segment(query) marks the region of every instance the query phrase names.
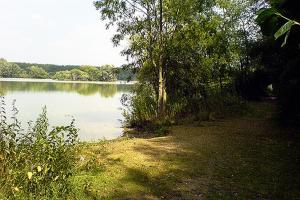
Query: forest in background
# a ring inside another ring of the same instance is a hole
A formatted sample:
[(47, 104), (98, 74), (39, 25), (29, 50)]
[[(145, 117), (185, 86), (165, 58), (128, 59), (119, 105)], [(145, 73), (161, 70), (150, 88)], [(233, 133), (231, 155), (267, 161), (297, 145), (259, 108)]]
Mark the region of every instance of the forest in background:
[(105, 65), (97, 67), (84, 65), (85, 66), (73, 65), (64, 65), (44, 64), (28, 63), (12, 62), (8, 62), (4, 59), (0, 59), (0, 77), (5, 78), (26, 78), (49, 79), (61, 80), (84, 81), (115, 81), (119, 80), (128, 81), (135, 79), (132, 70), (128, 69), (118, 68), (112, 65)]

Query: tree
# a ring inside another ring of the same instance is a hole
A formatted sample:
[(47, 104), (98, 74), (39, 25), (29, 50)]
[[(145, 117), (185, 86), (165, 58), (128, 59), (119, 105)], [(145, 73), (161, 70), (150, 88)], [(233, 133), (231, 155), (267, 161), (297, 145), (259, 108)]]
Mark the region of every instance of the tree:
[[(157, 103), (157, 110), (156, 115), (162, 118), (167, 115), (190, 113), (196, 114), (205, 109), (216, 109), (212, 105), (210, 96), (219, 96), (217, 101), (220, 105), (224, 103), (223, 92), (231, 96), (235, 92), (233, 84), (235, 73), (240, 70), (240, 63), (250, 66), (253, 64), (248, 55), (252, 41), (256, 41), (258, 30), (254, 23), (254, 11), (258, 6), (251, 0), (247, 1), (237, 0), (150, 0), (102, 0), (95, 3), (96, 8), (100, 11), (103, 20), (107, 20), (107, 27), (114, 25), (117, 29), (117, 34), (113, 37), (113, 41), (116, 46), (125, 38), (129, 41), (128, 47), (122, 52), (130, 62), (129, 66), (139, 68), (138, 78), (140, 85), (147, 85), (154, 94), (148, 94), (155, 98)], [(132, 98), (141, 100), (147, 98)], [(141, 104), (142, 101), (134, 101)], [(137, 91), (133, 94), (139, 95)], [(251, 26), (251, 30), (247, 30)]]
[(66, 70), (67, 71), (60, 71), (56, 72), (52, 78), (54, 79), (61, 80), (71, 80), (71, 75), (70, 71)]
[(167, 97), (166, 84), (166, 76), (165, 74), (167, 73), (164, 65), (163, 48), (163, 0), (159, 0), (159, 61), (158, 65), (159, 71), (159, 86), (158, 105), (158, 114), (162, 116), (165, 114)]
[(147, 62), (155, 67), (155, 71), (157, 72), (157, 78), (158, 80), (156, 84), (160, 89), (156, 91), (159, 93), (158, 103), (158, 107), (161, 113), (164, 111), (166, 100), (166, 91), (165, 86), (166, 82), (165, 77), (165, 73), (163, 51), (162, 47), (164, 40), (163, 38), (165, 33), (163, 28), (166, 28), (163, 23), (163, 4), (162, 0), (105, 0), (101, 1), (96, 1), (95, 4), (96, 8), (100, 11), (103, 20), (108, 19), (107, 27), (113, 25), (117, 25), (117, 29), (118, 33), (112, 38), (115, 45), (119, 45), (120, 41), (129, 36), (130, 42), (129, 48), (123, 51), (123, 54), (126, 55), (132, 59), (131, 65), (137, 67), (142, 67), (146, 61)]
[(34, 78), (43, 79), (49, 78), (49, 74), (43, 69), (39, 67), (35, 66), (31, 66), (28, 70), (28, 74), (30, 78)]
[(91, 66), (82, 66), (79, 68), (82, 72), (83, 71), (87, 73), (89, 77), (88, 80), (91, 81), (100, 81), (101, 79), (101, 73), (99, 68)]
[(71, 80), (76, 81), (86, 81), (90, 78), (89, 77), (87, 73), (82, 71), (78, 69), (74, 69), (70, 71), (70, 74)]
[(98, 80), (103, 81), (116, 81), (117, 79), (116, 73), (114, 67), (115, 66), (109, 65), (104, 65), (99, 68), (100, 74), (100, 79)]
[(5, 59), (1, 58), (0, 61), (0, 77), (7, 78), (22, 78), (27, 76), (25, 71), (20, 68), (17, 64), (13, 64), (6, 61)]

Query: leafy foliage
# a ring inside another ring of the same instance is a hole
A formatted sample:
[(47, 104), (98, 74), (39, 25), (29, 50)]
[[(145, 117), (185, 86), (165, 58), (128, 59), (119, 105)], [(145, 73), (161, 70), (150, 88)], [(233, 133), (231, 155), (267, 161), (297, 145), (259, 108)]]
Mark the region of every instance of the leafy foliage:
[(33, 78), (44, 79), (49, 78), (49, 74), (43, 69), (39, 67), (35, 66), (31, 66), (28, 70), (28, 72), (27, 72), (29, 77)]
[[(132, 102), (129, 109), (125, 113), (126, 119), (132, 117), (131, 124), (141, 125), (137, 122), (156, 121), (156, 117), (161, 117), (159, 112), (160, 102), (160, 97), (162, 89), (161, 85), (165, 85), (167, 97), (166, 110), (164, 118), (174, 118), (184, 115), (197, 115), (201, 112), (212, 112), (214, 108), (220, 113), (227, 100), (223, 96), (230, 96), (234, 99), (239, 99), (235, 90), (234, 80), (238, 72), (247, 73), (254, 66), (254, 62), (249, 55), (250, 50), (249, 46), (259, 37), (258, 26), (254, 22), (255, 11), (260, 6), (253, 1), (225, 0), (209, 1), (187, 0), (183, 2), (178, 0), (166, 0), (162, 1), (156, 0), (130, 0), (126, 1), (120, 0), (95, 1), (95, 5), (104, 20), (106, 20), (108, 29), (112, 25), (117, 27), (117, 33), (112, 40), (116, 46), (125, 38), (129, 38), (129, 47), (122, 52), (132, 62), (128, 65), (139, 70), (137, 78), (140, 83), (138, 92), (134, 91), (134, 96), (129, 98)], [(207, 106), (212, 104), (221, 106)], [(160, 20), (161, 12), (163, 16)], [(148, 95), (143, 91), (148, 91)], [(157, 106), (152, 105), (156, 102)]]
[(4, 59), (1, 58), (0, 61), (0, 77), (9, 78), (25, 77), (27, 76), (25, 71), (21, 69), (18, 65), (10, 63), (9, 63)]
[(281, 118), (281, 120), (287, 124), (300, 125), (300, 109), (299, 105), (300, 97), (299, 93), (300, 89), (300, 72), (299, 68), (300, 60), (300, 51), (299, 47), (300, 41), (300, 27), (298, 22), (300, 21), (299, 6), (296, 1), (288, 0), (277, 1), (273, 0), (270, 3), (271, 8), (267, 8), (258, 13), (258, 22), (264, 35), (264, 40), (262, 40), (259, 50), (262, 63), (266, 71), (270, 74), (274, 88), (279, 99)]
[(123, 115), (125, 118), (124, 122), (126, 126), (130, 126), (137, 127), (141, 128), (147, 124), (151, 123), (152, 119), (153, 121), (153, 116), (157, 116), (157, 110), (156, 95), (154, 90), (152, 86), (150, 85), (142, 85), (136, 84), (135, 88), (131, 94), (124, 94), (122, 97), (121, 101), (123, 105), (126, 109), (123, 110)]
[(1, 193), (8, 199), (56, 199), (67, 196), (71, 191), (70, 178), (74, 172), (76, 147), (77, 141), (77, 130), (74, 125), (74, 119), (69, 126), (63, 126), (55, 127), (48, 132), (48, 120), (46, 114), (46, 108), (44, 108), (42, 113), (33, 125), (31, 121), (27, 131), (22, 130), (21, 125), (17, 118), (18, 111), (13, 102), (13, 110), (12, 122), (10, 123), (4, 108), (5, 104), (3, 96), (1, 97), (0, 126), (0, 182)]
[[(300, 23), (294, 20), (292, 20), (286, 17), (281, 14), (273, 7), (270, 8), (265, 8), (261, 9), (258, 13), (257, 22), (263, 26), (265, 25), (263, 25), (268, 19), (273, 18), (277, 16), (282, 17), (280, 18), (284, 19), (288, 21), (280, 27), (276, 32), (274, 35), (274, 36), (276, 40), (280, 37), (284, 35), (285, 35), (285, 37), (281, 47), (285, 46), (291, 30), (294, 25), (296, 25), (300, 26)], [(273, 24), (271, 25), (274, 27), (277, 25)]]

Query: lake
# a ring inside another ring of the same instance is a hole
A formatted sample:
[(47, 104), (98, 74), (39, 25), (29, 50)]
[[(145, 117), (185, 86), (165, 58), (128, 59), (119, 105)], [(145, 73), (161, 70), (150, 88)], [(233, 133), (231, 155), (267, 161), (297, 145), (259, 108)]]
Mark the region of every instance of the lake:
[(50, 126), (63, 125), (68, 125), (74, 116), (76, 127), (80, 129), (78, 134), (80, 141), (96, 141), (100, 139), (113, 139), (122, 135), (121, 121), (122, 119), (122, 106), (120, 101), (122, 94), (129, 94), (132, 84), (116, 83), (114, 84), (102, 83), (58, 82), (49, 80), (17, 79), (0, 79), (0, 94), (4, 95), (6, 104), (6, 111), (11, 110), (13, 100), (16, 99), (16, 106), (19, 111), (18, 118), (22, 123), (22, 127), (26, 128), (27, 122), (31, 120), (34, 122), (41, 112), (43, 107), (46, 105)]

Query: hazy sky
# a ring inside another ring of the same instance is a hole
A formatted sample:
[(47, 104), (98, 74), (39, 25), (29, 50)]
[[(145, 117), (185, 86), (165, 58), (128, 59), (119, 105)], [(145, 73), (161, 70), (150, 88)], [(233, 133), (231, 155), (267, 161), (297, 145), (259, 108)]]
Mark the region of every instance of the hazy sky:
[(0, 56), (10, 61), (61, 64), (74, 64), (78, 65), (87, 64), (91, 65), (114, 64), (118, 66), (125, 63), (125, 58), (120, 56), (120, 52), (121, 48), (114, 48), (111, 39), (113, 35), (113, 30), (106, 30), (104, 24), (100, 19), (100, 16), (93, 5), (93, 0), (0, 0)]

